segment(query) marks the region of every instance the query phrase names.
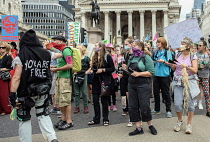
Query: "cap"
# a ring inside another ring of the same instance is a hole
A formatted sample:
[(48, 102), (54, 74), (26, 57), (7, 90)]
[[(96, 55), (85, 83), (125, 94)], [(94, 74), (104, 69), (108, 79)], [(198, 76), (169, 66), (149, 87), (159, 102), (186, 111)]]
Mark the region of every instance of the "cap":
[(105, 47), (114, 48), (114, 46), (110, 43), (109, 43), (105, 45), (107, 46)]
[(67, 40), (64, 36), (60, 35), (56, 36), (51, 38), (53, 39), (56, 40), (54, 39), (60, 40), (64, 42), (67, 42)]

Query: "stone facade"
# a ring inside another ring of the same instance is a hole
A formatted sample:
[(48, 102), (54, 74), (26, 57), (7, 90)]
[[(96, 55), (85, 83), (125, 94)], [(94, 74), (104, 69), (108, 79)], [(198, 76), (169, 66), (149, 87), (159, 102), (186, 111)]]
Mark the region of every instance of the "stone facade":
[[(179, 5), (178, 0), (152, 0), (148, 1), (142, 0), (126, 0), (128, 1), (120, 0), (97, 0), (100, 7), (101, 13), (101, 18), (100, 23), (98, 27), (103, 31), (103, 39), (107, 40), (111, 43), (115, 36), (116, 37), (117, 43), (121, 44), (123, 40), (129, 36), (132, 36), (142, 40), (148, 35), (150, 35), (150, 40), (154, 36), (156, 32), (160, 33), (160, 36), (164, 36), (164, 27), (179, 22), (181, 6)], [(92, 25), (89, 19), (91, 8), (89, 4), (91, 0), (75, 0), (75, 21), (80, 22), (84, 28), (88, 30)], [(87, 41), (90, 42), (92, 41)]]
[[(200, 18), (201, 20), (200, 26), (203, 34), (203, 36), (205, 39), (207, 41), (209, 37), (210, 33), (210, 2), (206, 2), (208, 3), (204, 5), (204, 12), (202, 13)], [(208, 43), (208, 47), (210, 46)]]
[[(23, 23), (23, 18), (22, 13), (23, 13), (22, 11), (21, 0), (0, 0), (0, 18), (2, 14), (3, 15), (18, 15), (18, 22), (19, 32), (23, 31), (24, 32), (28, 30), (29, 29), (31, 29), (31, 27)], [(44, 40), (48, 37), (38, 32), (37, 33), (37, 34), (40, 40)], [(0, 22), (1, 24), (1, 20)], [(0, 27), (1, 28), (1, 25)], [(0, 31), (1, 33), (1, 30)], [(1, 40), (1, 37), (0, 38)], [(1, 34), (0, 35), (1, 36)]]

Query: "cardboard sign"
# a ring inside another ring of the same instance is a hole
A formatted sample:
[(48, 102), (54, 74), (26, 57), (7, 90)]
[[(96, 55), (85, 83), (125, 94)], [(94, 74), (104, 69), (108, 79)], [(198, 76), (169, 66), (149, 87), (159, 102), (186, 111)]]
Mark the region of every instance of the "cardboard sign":
[(68, 39), (70, 39), (70, 43), (73, 43), (74, 42), (78, 44), (80, 43), (80, 23), (78, 22), (68, 22), (67, 27), (68, 25)]
[(90, 57), (92, 59), (93, 54), (94, 56), (93, 47), (94, 49), (95, 45), (91, 43), (89, 43), (87, 47), (87, 51), (86, 56)]
[(18, 16), (16, 15), (2, 15), (2, 39), (0, 40), (5, 41), (19, 41), (18, 34)]
[(169, 43), (173, 49), (179, 48), (181, 44), (181, 40), (185, 37), (186, 37), (190, 38), (193, 42), (198, 42), (202, 36), (202, 33), (199, 27), (197, 19), (187, 19), (187, 20), (180, 22), (176, 24), (174, 24), (165, 28), (164, 30), (167, 36)]

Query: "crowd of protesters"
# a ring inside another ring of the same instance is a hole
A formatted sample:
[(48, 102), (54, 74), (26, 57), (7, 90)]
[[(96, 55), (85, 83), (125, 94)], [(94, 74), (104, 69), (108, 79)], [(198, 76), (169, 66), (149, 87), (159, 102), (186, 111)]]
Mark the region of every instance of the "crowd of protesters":
[[(47, 56), (45, 58), (37, 55), (43, 50), (40, 47), (49, 52), (51, 56), (51, 65), (46, 75), (42, 74), (32, 76), (31, 82), (29, 84), (37, 79), (43, 80), (47, 75), (46, 80), (51, 81), (46, 92), (51, 96), (45, 94), (43, 98), (36, 99), (39, 94), (34, 94), (30, 96), (35, 104), (36, 109), (44, 108), (43, 112), (37, 113), (37, 116), (42, 122), (50, 118), (42, 118), (43, 115), (46, 116), (50, 113), (59, 115), (62, 118), (53, 126), (61, 130), (65, 130), (74, 126), (72, 119), (72, 108), (75, 114), (79, 113), (81, 109), (80, 98), (83, 98), (83, 113), (85, 114), (94, 111), (94, 117), (86, 124), (90, 125), (99, 124), (101, 121), (101, 113), (103, 118), (102, 121), (103, 126), (109, 126), (109, 111), (116, 111), (121, 108), (123, 111), (122, 116), (129, 115), (128, 126), (136, 125), (136, 129), (128, 135), (144, 134), (142, 127), (143, 122), (147, 122), (148, 127), (153, 135), (157, 135), (158, 132), (152, 123), (152, 115), (157, 115), (161, 113), (160, 107), (161, 97), (165, 104), (166, 118), (172, 118), (171, 107), (173, 101), (178, 121), (175, 124), (174, 131), (179, 132), (183, 123), (182, 115), (186, 112), (188, 117), (186, 128), (186, 134), (192, 134), (192, 118), (196, 107), (203, 110), (202, 100), (204, 95), (206, 108), (206, 116), (210, 118), (210, 96), (209, 92), (210, 62), (210, 52), (206, 42), (203, 38), (197, 43), (193, 43), (187, 36), (180, 41), (180, 48), (174, 49), (169, 46), (165, 38), (161, 37), (157, 39), (156, 48), (152, 48), (151, 44), (129, 37), (124, 41), (122, 46), (118, 45), (106, 44), (98, 40), (93, 49), (93, 57), (86, 56), (87, 51), (85, 46), (81, 44), (77, 45), (69, 42), (66, 38), (60, 35), (53, 38), (53, 42), (46, 41), (42, 44), (35, 38), (37, 43), (31, 44), (27, 43), (26, 36), (35, 33), (32, 31), (28, 31), (21, 40), (19, 47), (14, 42), (8, 43), (4, 42), (0, 42), (0, 72), (2, 76), (0, 79), (0, 115), (11, 114), (12, 108), (17, 108), (18, 112), (20, 111), (15, 102), (18, 96), (24, 97), (23, 90), (19, 89), (25, 87), (32, 87), (26, 84), (27, 80), (22, 77), (28, 77), (26, 71), (29, 66), (28, 60), (32, 58), (37, 61), (37, 69), (39, 60), (50, 60)], [(73, 73), (72, 69), (74, 65), (73, 59), (74, 53), (70, 48), (75, 48), (81, 52), (81, 70)], [(48, 131), (49, 135), (43, 136), (50, 141), (56, 141), (55, 133), (51, 125), (50, 119)], [(22, 122), (30, 120), (30, 108), (26, 112), (26, 116), (18, 116), (18, 120)], [(116, 97), (119, 92), (121, 96), (122, 106), (116, 106)], [(53, 105), (53, 109), (48, 113), (46, 109), (49, 105), (49, 99)], [(22, 123), (20, 130), (27, 133), (26, 124)], [(154, 109), (151, 110), (150, 100), (154, 95)], [(40, 128), (45, 134), (45, 128), (47, 124), (40, 124)], [(87, 107), (89, 102), (93, 103), (93, 111)], [(75, 106), (71, 105), (72, 99), (75, 99)], [(17, 79), (19, 74), (20, 81), (17, 86)], [(40, 69), (46, 66), (44, 61), (42, 67), (40, 64)], [(44, 101), (41, 107), (39, 101)], [(2, 77), (9, 74), (9, 78)], [(43, 82), (37, 85), (44, 86)], [(30, 75), (34, 74), (31, 70)], [(21, 67), (15, 65), (20, 65)]]

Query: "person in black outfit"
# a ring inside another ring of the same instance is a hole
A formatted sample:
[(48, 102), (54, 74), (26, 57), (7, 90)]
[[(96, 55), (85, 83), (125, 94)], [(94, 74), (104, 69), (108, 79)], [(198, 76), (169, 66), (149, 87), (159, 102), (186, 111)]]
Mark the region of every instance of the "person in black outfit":
[[(115, 71), (113, 60), (112, 62), (112, 57), (108, 54), (106, 54), (105, 48), (105, 44), (101, 42), (100, 43), (96, 43), (96, 47), (94, 49), (95, 54), (94, 55), (92, 59), (92, 71), (94, 74), (94, 76), (92, 84), (93, 86), (92, 91), (94, 110), (95, 115), (93, 119), (94, 120), (89, 121), (88, 124), (89, 125), (99, 124), (100, 122), (101, 113), (99, 101), (100, 96), (101, 92), (101, 85), (102, 81), (104, 82), (105, 86), (109, 86), (111, 87), (114, 81), (113, 81), (111, 73)], [(104, 126), (108, 126), (109, 125), (108, 112), (108, 101), (109, 97), (107, 96), (101, 96), (102, 110), (103, 120), (103, 124)]]

